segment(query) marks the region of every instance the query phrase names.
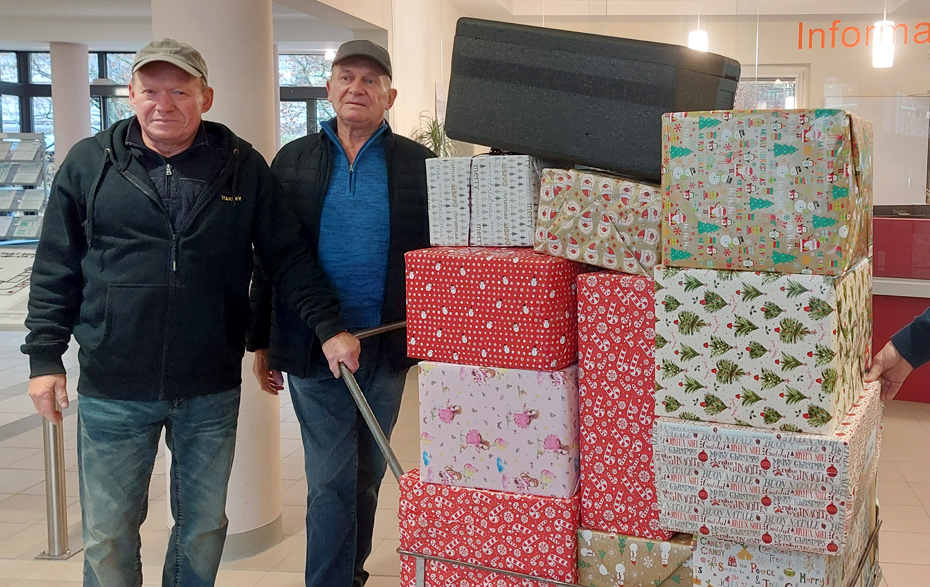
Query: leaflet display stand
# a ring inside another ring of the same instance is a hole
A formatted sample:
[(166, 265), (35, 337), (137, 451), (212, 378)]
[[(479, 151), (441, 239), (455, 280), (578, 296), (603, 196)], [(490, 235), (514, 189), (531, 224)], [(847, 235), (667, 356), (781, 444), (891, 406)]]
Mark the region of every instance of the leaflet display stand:
[(45, 209), (48, 200), (47, 161), (44, 135), (40, 133), (0, 133), (0, 244), (12, 240), (20, 241), (38, 238)]

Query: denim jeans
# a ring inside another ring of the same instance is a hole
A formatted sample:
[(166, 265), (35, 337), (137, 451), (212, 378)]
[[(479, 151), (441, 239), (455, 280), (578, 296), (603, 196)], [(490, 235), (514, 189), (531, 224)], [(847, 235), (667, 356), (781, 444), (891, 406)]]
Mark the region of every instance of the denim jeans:
[(164, 587), (196, 587), (213, 585), (220, 561), (228, 523), (225, 513), (227, 486), (232, 465), (239, 408), (240, 388), (225, 392), (176, 401), (131, 401), (103, 399), (81, 395), (78, 407), (78, 446), (79, 478), (83, 528), (85, 587), (126, 587), (142, 585), (139, 529), (147, 514), (149, 486), (162, 428), (166, 429), (166, 442), (172, 453), (170, 476), (170, 504), (175, 523), (171, 531), (162, 578)]
[[(308, 488), (306, 523), (307, 541), (305, 580), (307, 587), (347, 587), (364, 585), (369, 575), (363, 568), (372, 548), (372, 535), (380, 485), (386, 469), (386, 462), (360, 414), (344, 382), (334, 378), (321, 354), (311, 373), (305, 378), (288, 376), (291, 396), (301, 428)], [(391, 372), (378, 337), (362, 341), (360, 367), (355, 376), (385, 434), (389, 437), (398, 417), (406, 372)]]

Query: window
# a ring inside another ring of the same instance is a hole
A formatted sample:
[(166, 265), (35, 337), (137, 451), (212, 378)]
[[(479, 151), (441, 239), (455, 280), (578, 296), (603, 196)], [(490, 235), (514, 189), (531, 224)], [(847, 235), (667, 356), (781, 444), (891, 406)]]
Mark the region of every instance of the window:
[(93, 83), (99, 76), (99, 59), (97, 53), (89, 53), (88, 57), (89, 83)]
[(21, 132), (20, 117), (20, 104), (18, 96), (2, 95), (0, 98), (0, 128), (0, 132), (9, 133), (16, 133)]
[(52, 101), (52, 97), (31, 97), (32, 107), (32, 132), (45, 133), (45, 137), (46, 147), (50, 150), (54, 151), (54, 122)]
[(106, 53), (106, 68), (105, 77), (110, 80), (119, 85), (127, 85), (131, 77), (131, 67), (134, 57), (134, 53)]
[(279, 56), (279, 85), (283, 87), (324, 87), (326, 82), (329, 78), (331, 67), (331, 62), (326, 60), (323, 55), (315, 54), (285, 54)]
[(16, 54), (12, 52), (0, 52), (0, 82), (17, 83), (19, 80), (17, 58)]
[(787, 65), (749, 65), (742, 68), (742, 74), (737, 91), (734, 109), (740, 110), (763, 109), (788, 109), (803, 108), (807, 106), (807, 99), (805, 81), (809, 74), (807, 67)]
[(777, 78), (773, 80), (759, 79), (739, 82), (735, 104), (735, 110), (770, 109), (796, 109), (796, 80), (782, 80)]
[(29, 53), (29, 67), (30, 73), (29, 78), (31, 84), (51, 84), (51, 62), (50, 53)]
[(279, 83), (281, 90), (279, 118), (282, 145), (311, 133), (319, 132), (319, 123), (334, 117), (334, 113), (326, 97), (325, 85), (331, 70), (331, 61), (321, 54), (281, 54), (279, 58)]

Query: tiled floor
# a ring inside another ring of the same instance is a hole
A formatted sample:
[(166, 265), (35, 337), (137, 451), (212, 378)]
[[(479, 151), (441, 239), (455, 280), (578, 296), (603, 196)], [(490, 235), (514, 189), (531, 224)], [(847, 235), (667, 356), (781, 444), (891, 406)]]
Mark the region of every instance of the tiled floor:
[[(81, 568), (80, 555), (66, 562), (33, 560), (46, 545), (44, 481), (41, 428), (25, 390), (29, 371), (18, 349), (23, 333), (0, 332), (0, 587), (80, 586)], [(884, 442), (879, 475), (881, 510), (884, 523), (880, 544), (885, 587), (919, 587), (930, 583), (930, 404), (892, 402), (886, 406)], [(303, 525), (305, 489), (299, 433), (288, 396), (281, 395), (281, 462), (285, 541), (257, 556), (223, 565), (217, 583), (222, 587), (281, 587), (301, 585), (305, 551)], [(389, 473), (383, 486), (375, 531), (375, 548), (367, 566), (372, 575), (369, 587), (398, 586), (397, 484)], [(159, 459), (151, 487), (149, 516), (142, 529), (145, 584), (158, 584), (167, 536), (166, 521), (167, 510), (163, 459)], [(407, 470), (416, 466), (418, 447), (416, 388), (411, 374), (392, 445)], [(70, 408), (64, 422), (71, 545), (80, 545), (80, 514), (76, 490), (75, 409)], [(68, 369), (74, 370), (76, 360), (73, 350), (66, 356)]]

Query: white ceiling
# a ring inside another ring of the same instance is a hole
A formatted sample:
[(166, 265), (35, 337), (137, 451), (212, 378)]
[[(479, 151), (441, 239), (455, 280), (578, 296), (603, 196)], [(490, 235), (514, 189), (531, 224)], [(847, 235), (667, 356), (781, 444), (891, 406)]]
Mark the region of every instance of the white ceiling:
[[(699, 15), (719, 19), (759, 17), (770, 19), (783, 20), (819, 15), (821, 20), (874, 18), (881, 15), (885, 0), (446, 0), (466, 16), (504, 20), (544, 25), (547, 17), (577, 21), (604, 19), (655, 20), (656, 16), (665, 17), (671, 22)], [(66, 40), (86, 43), (94, 50), (134, 50), (151, 35), (151, 0), (0, 0), (0, 49), (44, 49), (49, 40)], [(273, 4), (276, 41), (281, 51), (319, 50), (329, 48), (353, 37), (371, 33), (373, 25), (330, 6), (349, 0), (278, 0)], [(900, 20), (930, 20), (930, 0), (887, 0), (888, 14)], [(376, 6), (378, 0), (370, 0), (369, 5)], [(391, 3), (405, 0), (382, 0)]]
[[(515, 17), (520, 18), (605, 16), (614, 17), (694, 16), (698, 14), (710, 16), (778, 16), (791, 17), (813, 15), (834, 15), (838, 18), (844, 16), (881, 14), (885, 6), (884, 0), (447, 0), (452, 4), (467, 14), (478, 17), (497, 18)], [(888, 13), (904, 10), (910, 15), (930, 17), (930, 0), (887, 0)]]

